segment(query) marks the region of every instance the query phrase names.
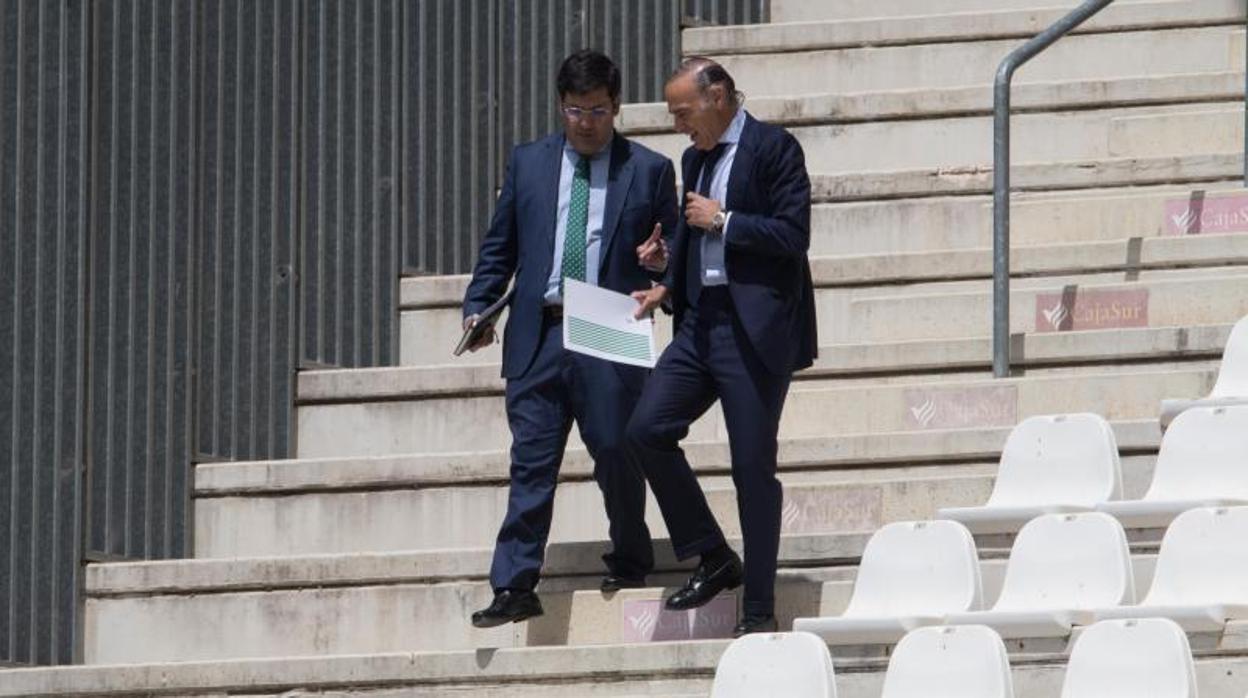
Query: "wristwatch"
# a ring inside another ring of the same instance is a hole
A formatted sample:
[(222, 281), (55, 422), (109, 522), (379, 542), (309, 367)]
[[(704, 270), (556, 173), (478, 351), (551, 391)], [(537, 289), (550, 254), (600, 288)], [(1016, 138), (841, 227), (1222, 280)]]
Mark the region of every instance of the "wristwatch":
[(712, 231), (718, 232), (722, 232), (727, 220), (727, 212), (721, 210), (713, 215), (711, 222)]

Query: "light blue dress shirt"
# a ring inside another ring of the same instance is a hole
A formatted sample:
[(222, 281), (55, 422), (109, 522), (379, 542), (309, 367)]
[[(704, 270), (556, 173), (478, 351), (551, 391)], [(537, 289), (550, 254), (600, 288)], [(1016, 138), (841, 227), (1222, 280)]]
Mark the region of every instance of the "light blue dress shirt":
[[(728, 143), (714, 169), (708, 194), (710, 198), (719, 202), (722, 210), (726, 207), (727, 188), (738, 145), (746, 120), (746, 110), (739, 108), (718, 143)], [(726, 285), (728, 281), (724, 252), (724, 241), (728, 235), (732, 212), (727, 212), (727, 219), (720, 234), (710, 233), (703, 235), (701, 246), (702, 278), (703, 286)], [(700, 173), (695, 191), (700, 191), (704, 173)]]
[[(586, 282), (597, 286), (601, 247), (603, 223), (610, 162), (610, 152), (614, 137), (599, 152), (590, 157), (590, 185), (586, 237)], [(566, 236), (568, 213), (576, 162), (581, 156), (565, 139), (559, 183), (553, 263), (544, 298), (545, 305), (562, 305), (562, 298), (560, 287), (564, 241)]]

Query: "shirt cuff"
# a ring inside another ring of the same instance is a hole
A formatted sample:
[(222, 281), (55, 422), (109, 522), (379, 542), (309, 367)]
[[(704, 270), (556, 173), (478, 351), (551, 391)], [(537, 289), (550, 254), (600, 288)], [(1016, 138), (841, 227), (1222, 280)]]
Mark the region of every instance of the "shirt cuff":
[(732, 214), (732, 212), (728, 212), (725, 216), (725, 221), (723, 226), (720, 232), (722, 239), (726, 242), (727, 237)]

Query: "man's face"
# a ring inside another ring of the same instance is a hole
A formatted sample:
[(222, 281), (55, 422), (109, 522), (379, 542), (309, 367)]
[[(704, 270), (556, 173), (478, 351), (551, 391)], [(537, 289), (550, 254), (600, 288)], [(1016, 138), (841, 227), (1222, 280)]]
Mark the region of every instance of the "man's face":
[(615, 117), (618, 113), (619, 105), (611, 100), (605, 86), (584, 94), (569, 93), (563, 96), (560, 107), (567, 140), (577, 152), (583, 155), (591, 155), (602, 150), (612, 137)]
[[(669, 112), (674, 116), (674, 126), (677, 131), (690, 137), (695, 148), (708, 151), (715, 147), (723, 131), (722, 119), (714, 102), (701, 94), (696, 86), (696, 73), (689, 73), (670, 81), (665, 88), (665, 96)], [(712, 85), (711, 90), (718, 89)]]

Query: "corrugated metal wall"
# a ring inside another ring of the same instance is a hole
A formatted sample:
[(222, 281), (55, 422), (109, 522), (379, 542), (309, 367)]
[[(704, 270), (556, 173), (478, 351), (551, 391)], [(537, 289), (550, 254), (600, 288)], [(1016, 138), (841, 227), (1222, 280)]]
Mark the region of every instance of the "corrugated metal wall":
[(406, 62), (408, 92), (425, 98), (408, 104), (403, 124), (410, 129), (404, 154), (405, 172), (411, 173), (405, 193), (411, 213), (404, 226), (404, 269), (411, 273), (445, 274), (470, 272), (502, 178), (506, 155), (515, 144), (531, 140), (559, 127), (554, 77), (564, 56), (583, 47), (600, 48), (622, 68), (624, 103), (661, 101), (663, 82), (680, 60), (679, 32), (683, 25), (740, 24), (768, 21), (769, 0), (629, 0), (427, 0), (406, 5), (407, 51), (419, 60)]
[(190, 388), (194, 328), (193, 247), (198, 231), (194, 221), (194, 51), (193, 3), (183, 1), (94, 3), (91, 61), (92, 99), (90, 141), (82, 154), (92, 162), (89, 202), (86, 297), (89, 329), (85, 358), (88, 388), (86, 476), (88, 484), (86, 552), (92, 559), (178, 557), (186, 552), (187, 489), (190, 475), (192, 395)]
[(401, 100), (400, 16), (406, 3), (399, 0), (319, 0), (299, 4), (303, 13), (304, 43), (300, 60), (303, 94), (300, 104), (303, 164), (301, 257), (303, 304), (301, 356), (305, 366), (365, 366), (391, 363), (398, 350), (393, 317), (397, 311), (399, 273), (400, 185), (399, 168)]
[(195, 460), (262, 458), (287, 454), (292, 440), (293, 370), (297, 353), (297, 281), (295, 277), (299, 206), (298, 53), (302, 28), (298, 12), (302, 4), (289, 0), (196, 2), (195, 111), (193, 219), (197, 226), (192, 254), (197, 298)]
[(87, 344), (86, 257), (88, 234), (88, 77), (85, 59), (89, 44), (89, 15), (86, 1), (0, 1), (0, 552), (0, 660), (51, 663), (71, 660), (81, 557), (82, 467), (86, 448), (82, 426), (87, 402), (84, 355)]
[[(0, 553), (0, 663), (72, 662), (78, 643), (82, 560), (182, 557), (191, 550), (189, 492), (194, 461), (285, 457), (292, 447), (294, 371), (300, 366), (387, 365), (396, 355), (399, 269), (449, 273), (468, 269), (491, 211), (507, 149), (556, 127), (553, 75), (562, 56), (582, 46), (604, 47), (623, 66), (626, 101), (653, 100), (679, 55), (677, 4), (655, 0), (148, 0), (0, 0)], [(685, 4), (685, 14), (765, 19), (765, 0)]]

